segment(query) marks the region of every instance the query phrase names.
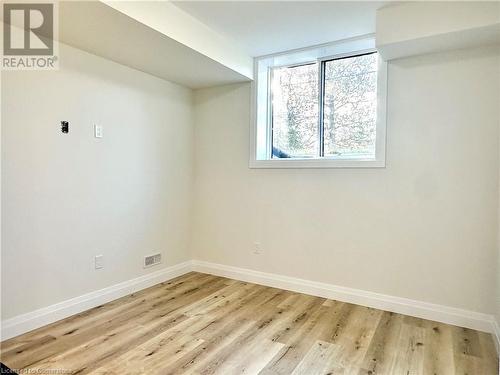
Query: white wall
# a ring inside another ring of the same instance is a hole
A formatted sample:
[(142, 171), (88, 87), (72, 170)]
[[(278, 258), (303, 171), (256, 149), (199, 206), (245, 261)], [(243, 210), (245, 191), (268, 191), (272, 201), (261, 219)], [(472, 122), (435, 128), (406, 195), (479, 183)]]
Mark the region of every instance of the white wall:
[[(497, 277), (496, 282), (496, 293), (495, 297), (496, 301), (496, 310), (494, 316), (496, 320), (496, 329), (500, 329), (500, 178), (499, 181), (499, 195), (498, 218), (498, 224), (499, 224), (497, 236), (498, 241), (497, 246), (498, 251), (497, 254), (497, 266), (496, 273)], [(500, 353), (500, 337), (500, 331), (496, 332), (497, 336), (497, 349)], [(497, 109), (499, 119), (498, 126), (500, 130), (500, 97), (499, 99)], [(499, 170), (499, 179), (500, 177), (500, 168)]]
[[(495, 313), (496, 323), (499, 330), (500, 328), (500, 247), (499, 250), (498, 254), (497, 273), (497, 283), (496, 304), (496, 315)], [(500, 339), (500, 336), (497, 338)]]
[[(61, 46), (61, 69), (56, 72), (2, 72), (2, 320), (7, 318), (74, 297), (187, 260), (192, 180), (192, 91), (69, 47)], [(142, 269), (143, 256), (157, 251), (163, 253), (164, 264), (147, 270)], [(105, 265), (103, 270), (94, 271), (93, 256), (103, 253)], [(93, 123), (104, 125), (104, 139), (93, 139)], [(61, 134), (60, 120), (70, 120), (70, 134)]]
[[(422, 56), (389, 63), (387, 167), (383, 169), (266, 170), (248, 168), (248, 154), (250, 102), (250, 84), (243, 84), (200, 90), (195, 95), (195, 188), (192, 251), (197, 259), (281, 274), (493, 314), (496, 277), (499, 136), (500, 60), (497, 50), (485, 48)], [(262, 242), (263, 255), (252, 255), (253, 241)]]
[[(2, 320), (157, 270), (141, 268), (142, 256), (162, 250), (165, 260), (161, 268), (194, 258), (368, 290), (487, 313), (495, 313), (498, 217), (500, 62), (498, 51), (488, 48), (444, 53), (398, 60), (389, 65), (389, 88), (387, 169), (268, 170), (248, 168), (250, 84), (240, 84), (196, 91), (193, 116), (192, 91), (69, 47), (61, 46), (61, 69), (57, 72), (2, 72)], [(105, 269), (97, 271), (93, 269), (93, 255), (104, 254)], [(104, 139), (93, 139), (93, 122), (104, 125)], [(70, 134), (60, 134), (59, 121), (70, 120)], [(254, 256), (251, 243), (261, 241), (264, 254)]]

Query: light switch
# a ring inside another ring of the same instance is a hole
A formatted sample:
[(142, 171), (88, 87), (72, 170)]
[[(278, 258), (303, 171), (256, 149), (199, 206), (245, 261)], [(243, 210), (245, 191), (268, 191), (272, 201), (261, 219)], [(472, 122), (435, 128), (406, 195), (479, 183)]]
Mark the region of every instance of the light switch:
[(96, 125), (95, 123), (94, 128), (94, 132), (95, 138), (102, 138), (103, 136), (103, 129), (102, 125)]
[(95, 269), (102, 269), (104, 267), (103, 260), (103, 255), (96, 255), (94, 260), (95, 262)]

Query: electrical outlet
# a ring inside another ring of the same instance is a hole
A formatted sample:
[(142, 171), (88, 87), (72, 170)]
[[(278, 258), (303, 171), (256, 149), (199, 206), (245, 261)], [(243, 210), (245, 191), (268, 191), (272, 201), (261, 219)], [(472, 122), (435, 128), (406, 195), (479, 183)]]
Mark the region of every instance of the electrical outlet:
[(103, 255), (96, 255), (94, 260), (95, 262), (95, 269), (102, 269), (104, 267), (103, 262)]
[(256, 254), (260, 254), (262, 253), (262, 249), (261, 244), (260, 242), (254, 242), (253, 247), (253, 253)]
[(103, 129), (102, 125), (99, 125), (95, 124), (94, 127), (94, 134), (95, 138), (102, 138), (103, 136)]

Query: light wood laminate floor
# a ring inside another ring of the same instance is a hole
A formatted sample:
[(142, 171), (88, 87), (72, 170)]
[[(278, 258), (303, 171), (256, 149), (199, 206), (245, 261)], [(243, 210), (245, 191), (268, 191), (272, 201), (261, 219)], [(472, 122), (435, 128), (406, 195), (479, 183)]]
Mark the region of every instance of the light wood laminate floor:
[(199, 273), (191, 273), (76, 315), (50, 325), (6, 341), (1, 344), (1, 361), (13, 369), (38, 369), (39, 373), (108, 374), (306, 374), (351, 374), (362, 375), (375, 374), (428, 375), (441, 374), (498, 375), (498, 362), (492, 338), (489, 334), (345, 303)]

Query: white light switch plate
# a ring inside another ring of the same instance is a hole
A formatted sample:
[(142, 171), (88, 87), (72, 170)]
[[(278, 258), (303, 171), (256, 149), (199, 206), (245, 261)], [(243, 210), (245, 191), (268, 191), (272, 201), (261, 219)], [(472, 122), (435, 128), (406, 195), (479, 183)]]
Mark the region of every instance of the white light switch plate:
[(102, 269), (104, 265), (103, 264), (103, 255), (96, 255), (95, 258), (95, 269)]
[(95, 138), (102, 138), (103, 136), (103, 129), (102, 125), (94, 125), (94, 134)]

